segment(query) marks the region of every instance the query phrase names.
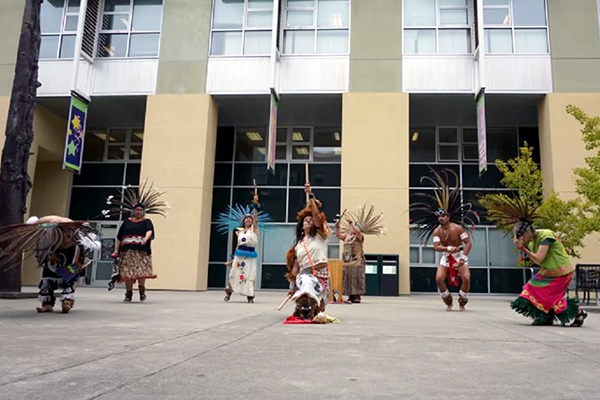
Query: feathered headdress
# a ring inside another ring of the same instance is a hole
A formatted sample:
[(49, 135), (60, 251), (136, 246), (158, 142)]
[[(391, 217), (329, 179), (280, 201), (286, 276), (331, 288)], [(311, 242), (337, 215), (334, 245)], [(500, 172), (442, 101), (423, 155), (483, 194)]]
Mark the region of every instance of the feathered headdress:
[(354, 212), (351, 211), (347, 212), (345, 211), (339, 216), (342, 232), (348, 232), (352, 230), (348, 222), (347, 218), (351, 219), (364, 235), (384, 235), (387, 231), (383, 222), (383, 212), (375, 216), (375, 207), (372, 203), (368, 209), (366, 205), (357, 207), (358, 211)]
[[(228, 205), (226, 211), (219, 214), (216, 220), (217, 231), (225, 235), (228, 231), (240, 228), (243, 221), (246, 216), (250, 216), (253, 217), (254, 204), (244, 206), (237, 204), (233, 206)], [(265, 224), (273, 221), (269, 214), (259, 209), (257, 213), (257, 222), (260, 230), (263, 230), (269, 226)]]
[(156, 214), (161, 215), (166, 218), (170, 207), (169, 203), (158, 199), (167, 192), (161, 192), (146, 180), (139, 188), (134, 188), (130, 186), (121, 189), (118, 198), (112, 195), (107, 198), (107, 204), (114, 206), (113, 208), (107, 210), (103, 210), (102, 214), (107, 218), (111, 216), (122, 214), (131, 214), (135, 208), (141, 206), (144, 210), (146, 214)]
[[(434, 188), (434, 194), (421, 193), (417, 193), (412, 196), (423, 198), (428, 201), (417, 202), (413, 203), (409, 206), (409, 211), (414, 212), (423, 213), (423, 215), (410, 222), (415, 225), (414, 229), (417, 237), (425, 242), (429, 240), (434, 231), (439, 224), (438, 217), (444, 214), (449, 214), (450, 221), (463, 226), (467, 231), (471, 231), (479, 220), (477, 213), (473, 211), (471, 203), (462, 203), (461, 194), (458, 176), (453, 170), (445, 169), (439, 173), (432, 169), (431, 170), (433, 177), (425, 176), (421, 178), (421, 182), (427, 181), (431, 183)], [(450, 176), (454, 177), (456, 183), (452, 189), (449, 185)]]
[(77, 243), (83, 245), (86, 250), (93, 250), (98, 248), (99, 244), (96, 240), (97, 231), (86, 222), (80, 221), (72, 221), (74, 222), (46, 223), (37, 224), (33, 223), (23, 224), (18, 224), (5, 227), (0, 230), (0, 258), (11, 258), (20, 255), (24, 252), (27, 257), (34, 255), (41, 262), (47, 259), (59, 248), (63, 246), (67, 242)]
[(510, 196), (505, 194), (491, 194), (484, 197), (485, 201), (485, 206), (488, 213), (488, 219), (494, 222), (499, 229), (508, 230), (513, 228), (513, 226), (518, 225), (516, 235), (518, 237), (522, 236), (525, 231), (533, 225), (534, 220), (538, 218), (537, 212), (538, 206), (534, 207), (530, 205), (517, 195)]

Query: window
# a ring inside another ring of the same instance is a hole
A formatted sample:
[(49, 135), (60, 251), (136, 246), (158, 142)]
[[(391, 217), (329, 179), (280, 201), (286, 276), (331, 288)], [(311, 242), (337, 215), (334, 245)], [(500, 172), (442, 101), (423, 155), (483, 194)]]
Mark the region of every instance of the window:
[(159, 52), (160, 33), (162, 18), (162, 0), (103, 0), (102, 15), (97, 54), (98, 57), (157, 57)]
[(546, 0), (483, 0), (483, 13), (484, 19), (486, 52), (492, 54), (508, 54), (512, 53), (527, 54), (545, 54), (549, 53), (546, 10)]
[(241, 55), (269, 55), (271, 51), (271, 45), (273, 17), (273, 0), (214, 0), (211, 47), (210, 54), (216, 56)]
[(404, 0), (404, 54), (471, 54), (471, 37), (470, 16), (468, 0)]
[(348, 54), (349, 50), (349, 0), (287, 0), (284, 18), (284, 33), (283, 54)]
[(41, 8), (40, 20), (42, 37), (41, 36), (40, 52), (39, 59), (73, 58), (78, 21), (78, 17), (80, 6), (80, 0), (47, 0), (42, 3)]
[(141, 157), (143, 145), (143, 129), (111, 129), (104, 131), (93, 131), (87, 132), (85, 137), (84, 162), (120, 162), (124, 161), (135, 162), (141, 162)]

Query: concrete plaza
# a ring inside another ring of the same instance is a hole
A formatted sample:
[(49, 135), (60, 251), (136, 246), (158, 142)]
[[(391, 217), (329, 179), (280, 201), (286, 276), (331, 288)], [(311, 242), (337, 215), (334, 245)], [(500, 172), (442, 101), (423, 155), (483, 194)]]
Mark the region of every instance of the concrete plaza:
[(322, 325), (285, 325), (281, 323), (292, 311), (292, 304), (279, 312), (275, 309), (285, 296), (283, 292), (257, 292), (256, 304), (247, 304), (244, 298), (234, 295), (229, 303), (223, 302), (223, 292), (174, 292), (150, 291), (146, 303), (139, 303), (137, 293), (132, 304), (122, 304), (123, 290), (108, 292), (104, 289), (80, 288), (75, 309), (69, 314), (36, 314), (36, 299), (0, 300), (0, 399), (103, 399), (364, 399), (600, 399), (597, 377), (600, 370), (600, 316), (591, 313), (583, 328), (529, 326), (530, 321), (511, 311), (508, 297), (473, 296), (466, 312), (447, 313), (437, 296), (418, 295), (398, 298), (366, 297), (361, 305), (330, 305), (327, 313), (341, 319), (343, 323)]

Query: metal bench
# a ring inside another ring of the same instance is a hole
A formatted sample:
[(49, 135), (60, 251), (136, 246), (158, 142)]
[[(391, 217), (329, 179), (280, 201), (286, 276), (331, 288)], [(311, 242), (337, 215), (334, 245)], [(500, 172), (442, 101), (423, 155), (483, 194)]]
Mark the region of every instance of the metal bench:
[(576, 264), (576, 268), (575, 279), (576, 283), (575, 287), (576, 295), (581, 291), (583, 292), (582, 304), (587, 298), (587, 304), (589, 305), (592, 291), (595, 293), (596, 306), (600, 306), (600, 299), (598, 295), (600, 288), (600, 264)]

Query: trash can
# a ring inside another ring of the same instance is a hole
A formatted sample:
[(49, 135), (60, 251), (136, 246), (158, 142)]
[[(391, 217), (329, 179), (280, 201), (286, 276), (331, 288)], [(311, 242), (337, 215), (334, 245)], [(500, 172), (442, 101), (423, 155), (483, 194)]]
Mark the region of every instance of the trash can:
[(378, 256), (376, 255), (365, 255), (365, 261), (366, 295), (373, 296), (380, 296), (380, 281), (379, 272), (380, 270)]
[(366, 295), (385, 296), (398, 296), (399, 292), (399, 255), (365, 254), (366, 268)]

